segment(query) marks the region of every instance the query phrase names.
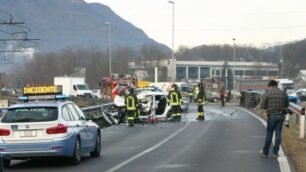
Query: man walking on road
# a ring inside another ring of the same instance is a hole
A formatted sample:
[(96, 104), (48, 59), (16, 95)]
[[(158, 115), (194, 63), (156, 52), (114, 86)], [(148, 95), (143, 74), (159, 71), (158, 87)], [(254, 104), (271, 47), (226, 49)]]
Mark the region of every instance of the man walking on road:
[(278, 88), (278, 84), (275, 80), (271, 80), (268, 84), (268, 90), (264, 93), (262, 101), (261, 106), (262, 109), (266, 109), (268, 117), (267, 120), (267, 126), (265, 143), (263, 148), (260, 152), (261, 156), (266, 157), (269, 153), (270, 146), (271, 144), (274, 131), (275, 131), (275, 144), (273, 148), (273, 153), (275, 158), (276, 158), (280, 155), (278, 153), (281, 142), (281, 133), (283, 124), (285, 117), (285, 112), (289, 105), (289, 102), (287, 93), (283, 91)]
[(219, 95), (220, 93), (221, 106), (225, 106), (225, 99), (224, 101), (225, 97), (224, 98), (225, 90), (225, 86), (224, 82), (220, 79), (219, 82), (218, 87)]

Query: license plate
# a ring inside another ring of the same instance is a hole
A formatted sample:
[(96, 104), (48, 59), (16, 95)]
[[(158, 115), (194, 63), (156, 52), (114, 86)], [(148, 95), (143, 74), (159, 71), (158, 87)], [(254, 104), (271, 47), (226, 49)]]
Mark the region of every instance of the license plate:
[(20, 131), (20, 136), (23, 137), (36, 137), (36, 131), (34, 130), (26, 130), (24, 131)]

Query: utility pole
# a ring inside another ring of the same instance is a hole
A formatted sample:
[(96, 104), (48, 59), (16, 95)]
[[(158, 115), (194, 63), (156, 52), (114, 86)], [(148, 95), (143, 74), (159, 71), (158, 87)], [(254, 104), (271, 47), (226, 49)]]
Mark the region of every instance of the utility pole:
[(112, 55), (111, 50), (112, 52), (111, 47), (111, 23), (110, 22), (106, 22), (104, 23), (108, 25), (108, 37), (109, 51), (109, 74), (111, 77), (112, 73)]
[(172, 59), (172, 72), (171, 79), (173, 83), (176, 80), (175, 75), (176, 77), (175, 70), (176, 72), (175, 67), (176, 65), (175, 64), (174, 49), (174, 1), (169, 0), (168, 2), (171, 4), (172, 4), (172, 49), (171, 53)]
[(235, 40), (237, 39), (233, 38), (233, 62), (234, 60), (233, 69), (233, 73), (232, 71), (233, 75), (233, 91), (236, 91), (235, 75), (236, 71), (235, 66), (236, 68), (236, 59), (235, 44)]

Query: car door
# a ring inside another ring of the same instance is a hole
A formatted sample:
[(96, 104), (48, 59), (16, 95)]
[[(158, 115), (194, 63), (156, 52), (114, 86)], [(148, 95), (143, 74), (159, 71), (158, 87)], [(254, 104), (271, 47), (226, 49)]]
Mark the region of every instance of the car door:
[(81, 142), (82, 152), (88, 148), (89, 142), (87, 137), (88, 129), (85, 122), (84, 122), (78, 114), (78, 113), (75, 109), (71, 103), (69, 104), (67, 104), (67, 108), (68, 108), (70, 113), (74, 120), (75, 127), (76, 127), (78, 132), (80, 136)]
[(96, 135), (98, 127), (97, 126), (93, 121), (89, 120), (87, 120), (83, 112), (77, 105), (73, 104), (72, 105), (73, 107), (80, 117), (80, 120), (83, 125), (85, 125), (86, 129), (86, 135), (87, 145), (89, 149), (92, 147), (94, 147), (96, 142)]

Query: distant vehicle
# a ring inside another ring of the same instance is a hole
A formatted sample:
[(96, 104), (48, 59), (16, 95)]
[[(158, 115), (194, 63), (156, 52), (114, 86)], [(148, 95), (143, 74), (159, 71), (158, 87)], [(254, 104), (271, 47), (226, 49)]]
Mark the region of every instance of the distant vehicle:
[(7, 88), (2, 88), (2, 94), (5, 96), (15, 95), (16, 94), (16, 90), (15, 89)]
[(293, 80), (287, 79), (276, 79), (276, 80), (278, 83), (278, 87), (282, 90), (286, 90), (288, 94), (291, 93), (295, 92), (294, 91), (294, 84)]
[(94, 89), (96, 90), (91, 90), (92, 92), (92, 97), (95, 98), (101, 99), (103, 97), (103, 93), (101, 89)]
[(117, 74), (113, 74), (113, 75), (102, 78), (102, 81), (103, 95), (113, 100), (115, 99), (117, 95), (118, 95), (129, 86), (131, 86), (136, 87), (137, 83), (137, 81), (136, 77), (129, 75)]
[[(101, 150), (101, 132), (98, 125), (85, 117), (85, 116), (81, 109), (74, 103), (70, 101), (36, 101), (16, 104), (8, 108), (7, 112), (5, 112), (0, 122), (0, 132), (1, 140), (0, 151), (1, 155), (5, 157), (4, 161), (4, 166), (9, 166), (11, 161), (15, 159), (27, 159), (37, 157), (62, 156), (69, 158), (72, 164), (77, 164), (81, 162), (81, 155), (89, 154), (93, 157), (100, 156)], [(29, 89), (31, 93), (39, 90), (44, 93), (45, 88), (41, 89), (36, 87), (33, 89)], [(58, 89), (50, 90), (57, 94), (55, 97), (61, 97), (61, 95), (57, 95)], [(20, 96), (23, 100), (30, 98), (30, 96)]]
[(206, 96), (206, 100), (212, 102), (217, 102), (219, 100), (219, 96), (217, 92), (212, 92), (208, 90), (205, 91)]
[(304, 88), (305, 89), (300, 89), (288, 95), (291, 96), (295, 96), (301, 101), (306, 101), (306, 89)]
[(63, 94), (69, 96), (79, 96), (90, 97), (92, 96), (92, 92), (89, 88), (87, 84), (85, 82), (85, 78), (83, 77), (69, 77), (63, 76), (65, 77), (54, 77), (54, 85), (61, 85), (63, 90)]

